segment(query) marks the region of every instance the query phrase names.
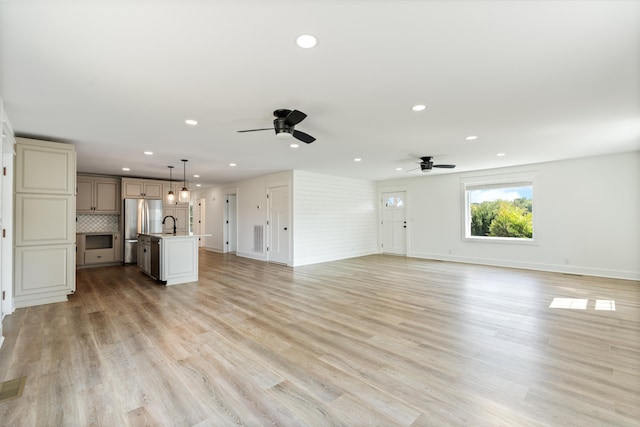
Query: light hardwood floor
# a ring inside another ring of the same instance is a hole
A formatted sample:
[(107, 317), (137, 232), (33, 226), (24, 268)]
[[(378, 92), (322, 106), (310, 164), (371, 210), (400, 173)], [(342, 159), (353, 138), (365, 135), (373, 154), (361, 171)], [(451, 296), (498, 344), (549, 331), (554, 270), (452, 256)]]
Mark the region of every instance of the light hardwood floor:
[[(78, 270), (76, 294), (67, 302), (17, 310), (4, 321), (6, 340), (0, 352), (0, 381), (28, 376), (22, 398), (0, 403), (0, 426), (170, 426), (281, 425), (406, 426), (637, 425), (640, 418), (640, 282), (625, 281), (430, 261), (380, 255), (294, 268), (201, 251), (200, 282), (167, 287), (158, 285), (129, 265)], [(589, 299), (586, 310), (548, 308), (555, 297)], [(595, 300), (615, 300), (615, 311), (594, 310)]]

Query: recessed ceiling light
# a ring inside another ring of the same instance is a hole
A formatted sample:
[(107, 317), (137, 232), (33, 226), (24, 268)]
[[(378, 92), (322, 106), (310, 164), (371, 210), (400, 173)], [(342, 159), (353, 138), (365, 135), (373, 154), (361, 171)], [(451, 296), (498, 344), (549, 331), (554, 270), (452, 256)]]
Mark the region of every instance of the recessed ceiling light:
[(130, 168), (124, 167), (121, 169), (124, 171), (130, 171)]
[(235, 163), (229, 163), (230, 168), (231, 167), (234, 167), (238, 165)]
[(185, 123), (189, 125), (194, 126), (198, 124), (199, 123), (195, 120), (191, 119), (187, 119), (186, 121), (185, 119)]
[(506, 156), (506, 153), (497, 153), (498, 158), (499, 157)]
[(200, 176), (201, 175), (196, 175), (198, 174), (192, 176), (195, 178), (199, 178)]
[(300, 35), (296, 40), (297, 45), (302, 48), (312, 48), (317, 45), (317, 40), (314, 36), (306, 34), (307, 35)]
[(398, 167), (397, 166), (396, 171), (401, 171), (404, 169), (400, 167)]
[(354, 162), (359, 162), (363, 159), (360, 158), (354, 158)]
[(426, 109), (426, 106), (421, 104), (417, 105), (414, 105), (412, 108), (413, 111), (422, 111)]
[(474, 135), (470, 135), (472, 136), (467, 136), (465, 139), (468, 141), (472, 141), (477, 139), (478, 137)]
[(150, 151), (144, 151), (144, 154), (147, 155), (153, 155), (154, 153)]
[(201, 184), (196, 184), (196, 187), (201, 187)]
[(290, 144), (290, 147), (293, 148), (298, 148), (299, 146), (299, 144), (295, 143)]

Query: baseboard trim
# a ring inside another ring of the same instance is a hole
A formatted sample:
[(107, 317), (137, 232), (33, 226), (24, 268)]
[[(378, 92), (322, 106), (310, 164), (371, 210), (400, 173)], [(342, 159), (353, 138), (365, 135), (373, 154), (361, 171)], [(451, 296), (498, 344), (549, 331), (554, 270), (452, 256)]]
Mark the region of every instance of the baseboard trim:
[(38, 297), (26, 298), (22, 298), (18, 297), (14, 298), (14, 306), (17, 308), (22, 308), (40, 305), (69, 301), (66, 293), (62, 295), (55, 295)]
[(244, 252), (236, 251), (236, 255), (241, 257), (248, 258), (261, 261), (267, 261), (266, 255), (264, 254), (256, 254)]
[(309, 265), (346, 259), (361, 257), (376, 254), (378, 253), (377, 249), (356, 252), (345, 253), (328, 256), (318, 257), (313, 257), (306, 259), (300, 260), (295, 258), (292, 266), (296, 267), (299, 266)]
[(455, 262), (513, 268), (550, 272), (600, 277), (640, 281), (640, 272), (595, 268), (571, 265), (561, 265), (496, 259), (470, 257), (466, 257), (450, 255), (415, 252), (410, 252), (407, 256), (416, 258)]

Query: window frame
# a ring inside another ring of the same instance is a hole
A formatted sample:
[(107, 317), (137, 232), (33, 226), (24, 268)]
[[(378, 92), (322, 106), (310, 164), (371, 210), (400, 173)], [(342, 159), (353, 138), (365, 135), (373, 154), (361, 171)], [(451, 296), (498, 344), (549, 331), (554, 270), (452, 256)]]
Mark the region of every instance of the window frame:
[[(535, 199), (536, 183), (537, 179), (531, 175), (522, 175), (518, 174), (517, 176), (506, 176), (480, 177), (461, 179), (462, 199), (462, 207), (464, 211), (462, 217), (462, 241), (469, 242), (491, 243), (524, 245), (539, 245), (539, 230), (537, 226), (537, 220), (539, 216), (539, 202)], [(533, 236), (529, 238), (507, 237), (471, 236), (471, 206), (469, 198), (470, 192), (475, 189), (490, 188), (505, 188), (522, 187), (525, 186), (531, 186), (532, 214), (532, 220)]]

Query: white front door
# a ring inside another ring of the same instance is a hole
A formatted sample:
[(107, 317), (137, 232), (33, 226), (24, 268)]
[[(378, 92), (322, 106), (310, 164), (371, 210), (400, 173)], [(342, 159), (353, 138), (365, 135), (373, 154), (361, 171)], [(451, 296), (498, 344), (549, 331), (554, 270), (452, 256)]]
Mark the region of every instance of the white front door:
[(278, 187), (272, 187), (268, 189), (268, 242), (268, 261), (287, 264), (289, 260), (290, 234), (289, 213), (289, 190), (288, 186), (282, 186)]
[(404, 191), (399, 192), (388, 192), (382, 193), (382, 253), (406, 255), (406, 229), (407, 225), (406, 218), (406, 195)]

